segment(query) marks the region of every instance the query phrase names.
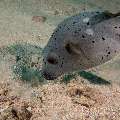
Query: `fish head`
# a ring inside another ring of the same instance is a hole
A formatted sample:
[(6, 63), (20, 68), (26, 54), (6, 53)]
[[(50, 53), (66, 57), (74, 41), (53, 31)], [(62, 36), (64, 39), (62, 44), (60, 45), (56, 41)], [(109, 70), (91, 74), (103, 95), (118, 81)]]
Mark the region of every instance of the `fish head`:
[(73, 24), (68, 21), (67, 24), (63, 23), (63, 24), (58, 26), (57, 28), (53, 33), (44, 49), (43, 63), (43, 67), (42, 72), (45, 78), (50, 80), (55, 79), (63, 74), (77, 70), (81, 70), (85, 69), (88, 65), (86, 64), (88, 64), (87, 60), (84, 55), (83, 51), (81, 51), (81, 45), (83, 45), (79, 42), (82, 41), (79, 39), (84, 39), (85, 36), (87, 40), (87, 36), (90, 40), (90, 36), (85, 33), (84, 30), (86, 27), (79, 23), (73, 26)]

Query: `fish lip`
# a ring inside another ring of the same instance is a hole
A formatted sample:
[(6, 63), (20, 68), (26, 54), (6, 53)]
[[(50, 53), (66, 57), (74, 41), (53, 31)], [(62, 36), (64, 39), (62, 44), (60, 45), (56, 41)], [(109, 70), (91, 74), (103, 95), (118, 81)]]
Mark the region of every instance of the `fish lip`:
[(42, 73), (43, 77), (47, 80), (53, 80), (57, 78), (57, 76), (56, 76), (52, 73), (46, 71), (42, 71)]

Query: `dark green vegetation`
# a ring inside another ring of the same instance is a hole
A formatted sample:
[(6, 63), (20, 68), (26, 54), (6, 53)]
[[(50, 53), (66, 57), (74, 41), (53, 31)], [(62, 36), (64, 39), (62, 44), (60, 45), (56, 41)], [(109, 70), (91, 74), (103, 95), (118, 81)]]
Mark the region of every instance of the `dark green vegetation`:
[(73, 73), (65, 75), (64, 76), (62, 82), (66, 83), (66, 84), (70, 82), (70, 80), (77, 78), (76, 77), (76, 76), (80, 76), (84, 78), (85, 79), (86, 79), (92, 84), (106, 85), (110, 85), (111, 83), (108, 81), (100, 77), (99, 77), (91, 72), (83, 71), (79, 71), (77, 72), (76, 72), (72, 74)]
[(9, 46), (5, 48), (1, 48), (0, 51), (4, 57), (7, 53), (8, 54), (15, 56), (16, 60), (15, 62), (17, 63), (12, 66), (13, 74), (14, 72), (15, 76), (17, 76), (22, 80), (31, 82), (33, 79), (38, 81), (42, 81), (45, 79), (43, 79), (40, 71), (40, 67), (39, 67), (41, 63), (42, 57), (42, 48), (39, 47), (34, 45), (31, 45), (27, 43), (23, 44), (16, 44)]

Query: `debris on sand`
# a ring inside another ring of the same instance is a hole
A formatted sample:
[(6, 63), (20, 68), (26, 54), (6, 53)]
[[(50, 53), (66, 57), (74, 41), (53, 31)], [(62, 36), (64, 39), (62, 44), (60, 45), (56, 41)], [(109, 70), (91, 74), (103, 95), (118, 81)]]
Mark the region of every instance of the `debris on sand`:
[(59, 15), (59, 11), (57, 10), (55, 10), (54, 13), (54, 15)]
[(25, 106), (20, 106), (22, 107), (10, 107), (5, 110), (2, 112), (1, 113), (0, 119), (3, 120), (30, 120), (30, 119), (32, 115), (32, 113), (28, 110), (27, 109)]
[(30, 119), (32, 115), (31, 111), (31, 107), (28, 104), (28, 103), (19, 98), (17, 95), (11, 95), (12, 87), (10, 90), (10, 86), (9, 83), (5, 82), (7, 83), (0, 83), (0, 120), (30, 120)]
[(102, 99), (101, 93), (96, 89), (94, 87), (94, 89), (85, 85), (79, 85), (73, 84), (69, 84), (67, 91), (67, 93), (71, 98), (73, 103), (75, 104), (79, 104), (86, 107), (89, 107), (93, 106), (99, 102), (99, 104), (102, 104), (102, 101), (99, 101), (99, 99)]
[(43, 23), (46, 21), (46, 17), (42, 16), (33, 16), (32, 19), (32, 21), (36, 22)]

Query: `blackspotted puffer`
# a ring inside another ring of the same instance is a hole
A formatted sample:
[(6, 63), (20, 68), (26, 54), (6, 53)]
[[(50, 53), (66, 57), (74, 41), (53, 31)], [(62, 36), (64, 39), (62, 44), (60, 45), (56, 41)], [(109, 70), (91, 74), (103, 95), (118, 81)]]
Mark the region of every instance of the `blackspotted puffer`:
[(44, 53), (42, 71), (43, 76), (47, 79), (50, 80), (56, 79), (59, 76), (66, 73), (78, 70), (85, 70), (92, 67), (102, 64), (112, 59), (120, 50), (120, 15), (119, 13), (113, 14), (107, 11), (93, 11), (89, 12), (83, 12), (79, 14), (73, 16), (66, 19), (58, 25), (56, 29), (55, 29), (48, 42), (44, 49)]

